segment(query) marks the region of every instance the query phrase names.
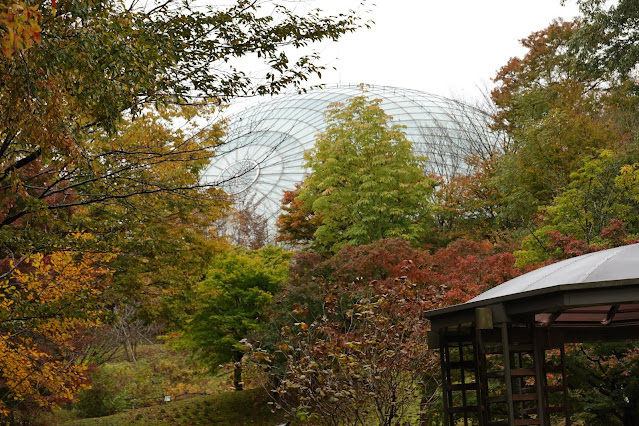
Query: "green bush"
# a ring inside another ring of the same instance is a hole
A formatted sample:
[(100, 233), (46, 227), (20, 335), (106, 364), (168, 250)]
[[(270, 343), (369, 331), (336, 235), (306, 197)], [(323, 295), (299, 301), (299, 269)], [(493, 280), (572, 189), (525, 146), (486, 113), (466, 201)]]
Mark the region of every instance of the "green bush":
[(128, 389), (122, 385), (123, 376), (114, 374), (113, 369), (108, 366), (104, 366), (91, 374), (92, 384), (91, 388), (83, 390), (80, 394), (75, 406), (79, 415), (83, 417), (99, 417), (114, 414), (122, 411), (131, 406), (131, 395)]

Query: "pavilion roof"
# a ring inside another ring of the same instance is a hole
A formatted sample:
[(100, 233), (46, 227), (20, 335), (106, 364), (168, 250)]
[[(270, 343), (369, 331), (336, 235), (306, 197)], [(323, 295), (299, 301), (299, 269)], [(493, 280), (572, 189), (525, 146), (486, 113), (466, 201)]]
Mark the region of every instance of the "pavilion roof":
[[(472, 321), (474, 309), (480, 307), (497, 306), (505, 319), (512, 315), (557, 312), (564, 312), (590, 306), (601, 306), (604, 317), (609, 310), (606, 306), (639, 304), (639, 243), (586, 254), (552, 264), (510, 280), (485, 292), (465, 303), (426, 312), (426, 316), (433, 322), (433, 326), (447, 326)], [(634, 315), (639, 321), (639, 313)]]

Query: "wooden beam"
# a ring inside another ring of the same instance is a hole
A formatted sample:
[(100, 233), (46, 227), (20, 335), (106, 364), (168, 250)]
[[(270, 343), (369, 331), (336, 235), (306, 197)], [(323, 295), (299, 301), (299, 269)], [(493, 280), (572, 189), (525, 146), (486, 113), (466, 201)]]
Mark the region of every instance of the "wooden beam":
[(619, 308), (619, 305), (612, 305), (607, 314), (605, 319), (601, 321), (602, 326), (603, 325), (607, 325), (611, 323), (613, 319)]
[(600, 325), (596, 326), (572, 327), (565, 327), (557, 326), (548, 328), (550, 340), (553, 342), (570, 343), (585, 343), (608, 342), (631, 340), (639, 340), (639, 325), (631, 325), (622, 327), (611, 324), (607, 326)]
[(545, 327), (550, 327), (557, 319), (563, 312), (563, 310), (559, 310), (550, 314), (549, 318), (545, 321), (539, 324), (542, 326)]

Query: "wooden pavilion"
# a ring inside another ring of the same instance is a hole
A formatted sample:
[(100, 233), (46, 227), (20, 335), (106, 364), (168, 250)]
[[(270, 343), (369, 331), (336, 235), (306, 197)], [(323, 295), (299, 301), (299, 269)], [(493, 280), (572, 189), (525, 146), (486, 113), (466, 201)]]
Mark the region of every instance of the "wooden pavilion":
[(561, 423), (570, 424), (570, 418), (564, 347), (566, 343), (602, 342), (639, 339), (639, 243), (584, 255), (550, 265), (513, 279), (482, 294), (466, 303), (426, 312), (430, 321), (429, 346), (440, 350), (445, 420), (447, 425), (471, 424), (546, 425)]

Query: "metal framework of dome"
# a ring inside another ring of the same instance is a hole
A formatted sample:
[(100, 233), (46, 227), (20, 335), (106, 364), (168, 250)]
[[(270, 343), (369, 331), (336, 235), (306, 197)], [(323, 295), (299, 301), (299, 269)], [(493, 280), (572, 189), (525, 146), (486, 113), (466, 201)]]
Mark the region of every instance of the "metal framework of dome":
[(464, 160), (471, 154), (482, 154), (496, 146), (496, 138), (487, 130), (488, 115), (475, 108), (454, 100), (413, 90), (389, 87), (365, 86), (363, 91), (361, 86), (338, 86), (330, 88), (312, 90), (307, 93), (276, 96), (231, 116), (228, 134), (225, 143), (217, 150), (215, 158), (203, 177), (206, 183), (218, 185), (244, 203), (252, 205), (273, 223), (280, 212), (280, 202), (285, 190), (294, 189), (295, 184), (303, 180), (306, 172), (303, 166), (303, 153), (314, 146), (316, 135), (325, 130), (324, 113), (329, 105), (363, 94), (372, 99), (381, 99), (381, 105), (385, 112), (393, 118), (393, 122), (405, 126), (406, 137), (413, 142), (416, 153), (428, 157), (427, 171), (446, 177), (469, 171), (469, 167)]
[[(464, 304), (434, 310), (424, 313), (430, 319), (429, 346), (440, 350), (445, 417), (447, 425), (472, 424), (547, 425), (561, 423), (570, 424), (568, 397), (569, 383), (566, 373), (564, 343), (639, 340), (639, 243), (574, 257), (542, 268), (516, 278), (485, 292)], [(553, 349), (560, 353), (559, 357), (548, 356)]]

